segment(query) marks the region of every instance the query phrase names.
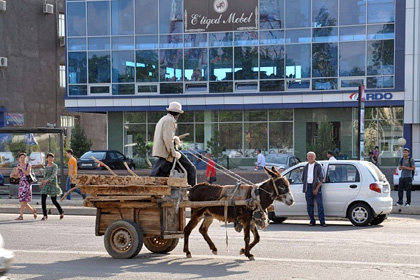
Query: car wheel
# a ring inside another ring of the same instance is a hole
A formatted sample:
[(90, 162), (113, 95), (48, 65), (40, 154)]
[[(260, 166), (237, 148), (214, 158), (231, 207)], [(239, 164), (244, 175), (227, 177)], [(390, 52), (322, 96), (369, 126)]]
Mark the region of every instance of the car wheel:
[(356, 203), (351, 206), (348, 211), (348, 218), (353, 225), (358, 226), (365, 226), (369, 224), (372, 220), (372, 212), (370, 207), (368, 204), (359, 202), (361, 203)]
[(278, 223), (282, 223), (288, 218), (286, 217), (277, 217), (274, 212), (269, 212), (268, 214), (268, 218), (272, 221), (277, 224)]
[(167, 253), (175, 249), (179, 241), (179, 239), (178, 238), (170, 239), (162, 239), (157, 236), (155, 237), (149, 238), (145, 238), (144, 241), (144, 245), (145, 245), (147, 249), (154, 253), (163, 254)]
[(372, 225), (378, 225), (382, 223), (387, 217), (387, 215), (386, 214), (382, 214), (372, 219), (373, 220), (369, 223)]
[(126, 259), (134, 257), (139, 253), (143, 245), (143, 235), (140, 227), (136, 224), (130, 221), (123, 220), (119, 220), (114, 222), (109, 225), (105, 232), (104, 239), (104, 244), (107, 251), (113, 258), (122, 259)]

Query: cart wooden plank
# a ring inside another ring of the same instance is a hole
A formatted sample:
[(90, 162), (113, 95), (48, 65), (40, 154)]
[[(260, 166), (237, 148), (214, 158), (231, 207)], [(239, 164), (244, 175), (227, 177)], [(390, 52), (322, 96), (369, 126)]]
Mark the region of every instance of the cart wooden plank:
[(73, 183), (77, 185), (108, 185), (112, 186), (125, 185), (161, 185), (181, 187), (188, 187), (187, 178), (160, 177), (138, 176), (124, 176), (102, 175), (74, 175), (71, 177)]
[(171, 187), (166, 185), (81, 185), (80, 189), (82, 193), (92, 195), (123, 195), (127, 196), (132, 195), (171, 195)]

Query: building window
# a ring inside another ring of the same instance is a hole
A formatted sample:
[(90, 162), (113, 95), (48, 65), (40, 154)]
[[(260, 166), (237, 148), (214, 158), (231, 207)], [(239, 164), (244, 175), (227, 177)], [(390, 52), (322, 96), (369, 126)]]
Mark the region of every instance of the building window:
[(65, 15), (62, 13), (59, 14), (59, 19), (58, 36), (60, 37), (64, 37), (65, 35)]
[(76, 117), (74, 116), (60, 116), (60, 123), (62, 128), (73, 128), (75, 125)]
[(60, 87), (64, 88), (66, 85), (66, 69), (65, 65), (60, 65), (59, 69), (60, 73), (59, 72), (60, 76)]

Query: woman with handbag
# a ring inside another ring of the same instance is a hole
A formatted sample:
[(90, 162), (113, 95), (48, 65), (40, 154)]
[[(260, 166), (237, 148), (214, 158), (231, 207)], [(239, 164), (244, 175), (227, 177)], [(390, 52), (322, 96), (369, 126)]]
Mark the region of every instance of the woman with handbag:
[[(37, 216), (36, 209), (31, 207), (28, 202), (31, 202), (32, 198), (32, 186), (27, 177), (32, 173), (32, 168), (31, 164), (26, 162), (27, 158), (26, 153), (22, 152), (18, 154), (19, 162), (16, 169), (19, 177), (19, 189), (18, 194), (20, 205), (20, 215), (14, 220), (23, 220), (23, 216), (25, 208), (28, 208), (33, 214), (35, 220)], [(16, 177), (16, 174), (13, 175)]]
[(57, 174), (58, 166), (54, 162), (54, 154), (48, 152), (47, 156), (47, 164), (45, 168), (44, 175), (44, 181), (43, 179), (40, 185), (41, 191), (41, 196), (43, 216), (42, 221), (48, 220), (46, 204), (46, 199), (48, 195), (51, 197), (51, 200), (56, 207), (60, 214), (60, 221), (64, 216), (63, 211), (60, 205), (57, 201), (57, 196), (61, 195), (62, 191), (58, 184)]

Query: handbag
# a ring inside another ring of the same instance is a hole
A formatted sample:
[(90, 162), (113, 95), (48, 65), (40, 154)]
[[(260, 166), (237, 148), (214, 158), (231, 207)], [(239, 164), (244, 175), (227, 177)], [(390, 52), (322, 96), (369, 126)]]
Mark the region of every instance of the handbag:
[(37, 179), (34, 173), (32, 172), (27, 176), (26, 176), (29, 183), (37, 183)]
[(10, 175), (9, 182), (11, 184), (19, 184), (20, 178), (18, 174), (17, 168), (14, 168), (11, 173)]

